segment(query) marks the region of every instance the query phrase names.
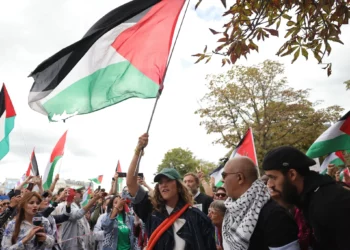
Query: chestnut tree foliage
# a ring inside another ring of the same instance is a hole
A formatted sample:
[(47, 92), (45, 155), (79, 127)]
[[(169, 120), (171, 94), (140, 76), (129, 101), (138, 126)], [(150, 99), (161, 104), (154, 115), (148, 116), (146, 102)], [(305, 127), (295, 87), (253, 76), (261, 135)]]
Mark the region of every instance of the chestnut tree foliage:
[[(302, 56), (308, 59), (311, 55), (326, 69), (329, 77), (332, 71), (332, 66), (331, 62), (325, 62), (324, 57), (330, 55), (332, 50), (331, 44), (334, 42), (343, 44), (340, 38), (341, 29), (344, 24), (348, 24), (350, 16), (350, 0), (345, 0), (236, 0), (232, 6), (228, 7), (222, 16), (229, 16), (229, 21), (223, 25), (223, 29), (218, 31), (210, 29), (213, 34), (219, 36), (218, 43), (220, 44), (213, 51), (208, 51), (206, 46), (203, 52), (192, 56), (199, 57), (196, 63), (203, 60), (207, 63), (215, 53), (223, 56), (222, 65), (229, 64), (235, 64), (243, 55), (246, 59), (251, 51), (259, 51), (258, 42), (267, 39), (272, 36), (279, 36), (280, 26), (282, 19), (286, 21), (287, 28), (284, 42), (276, 52), (278, 56), (292, 56), (292, 63)], [(226, 9), (226, 0), (220, 0), (225, 7)], [(199, 0), (195, 7), (197, 8), (203, 0)]]

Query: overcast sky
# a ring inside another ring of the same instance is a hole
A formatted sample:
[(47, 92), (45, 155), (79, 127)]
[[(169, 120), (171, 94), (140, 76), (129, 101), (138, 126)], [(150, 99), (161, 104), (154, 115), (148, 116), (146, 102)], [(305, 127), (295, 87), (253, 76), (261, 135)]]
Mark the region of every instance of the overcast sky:
[[(77, 0), (73, 1), (20, 0), (22, 1), (0, 1), (0, 81), (6, 84), (17, 114), (15, 126), (10, 138), (10, 152), (0, 163), (1, 171), (0, 182), (7, 178), (20, 178), (27, 169), (31, 151), (35, 146), (40, 172), (43, 174), (53, 148), (60, 136), (68, 129), (65, 154), (60, 171), (61, 177), (79, 180), (85, 180), (104, 174), (103, 186), (109, 186), (117, 161), (121, 161), (122, 170), (127, 171), (138, 138), (146, 129), (154, 100), (130, 99), (124, 102), (95, 113), (71, 118), (65, 123), (50, 123), (46, 117), (31, 110), (27, 105), (28, 94), (33, 81), (26, 76), (41, 62), (61, 49), (80, 39), (97, 20), (109, 11), (129, 0), (108, 1), (106, 0), (92, 1)], [(227, 149), (219, 145), (212, 145), (212, 141), (220, 135), (207, 135), (205, 129), (199, 126), (200, 118), (193, 112), (199, 108), (197, 101), (207, 92), (205, 74), (222, 72), (230, 68), (221, 66), (219, 57), (207, 65), (201, 64), (193, 65), (194, 59), (191, 55), (202, 51), (206, 43), (213, 48), (217, 39), (207, 28), (219, 28), (224, 24), (221, 15), (223, 11), (220, 1), (207, 0), (202, 3), (199, 10), (195, 11), (194, 6), (197, 0), (192, 0), (177, 42), (165, 82), (165, 88), (155, 115), (150, 133), (150, 143), (142, 160), (140, 172), (145, 172), (146, 181), (150, 182), (165, 153), (172, 148), (181, 147), (191, 149), (198, 158), (214, 162), (226, 154)], [(290, 85), (296, 88), (312, 88), (310, 100), (324, 100), (323, 106), (339, 104), (346, 109), (350, 109), (349, 99), (350, 91), (346, 93), (343, 81), (350, 79), (350, 27), (344, 27), (342, 36), (345, 46), (334, 44), (332, 54), (329, 60), (333, 62), (333, 73), (331, 77), (326, 77), (326, 73), (315, 62), (315, 58), (306, 61), (303, 57), (291, 66), (291, 58), (279, 58), (275, 56), (276, 49), (284, 42), (282, 38), (272, 38), (260, 45), (259, 53), (252, 53), (248, 60), (237, 61), (241, 64), (250, 65), (259, 63), (266, 59), (278, 60), (285, 63), (287, 77)]]

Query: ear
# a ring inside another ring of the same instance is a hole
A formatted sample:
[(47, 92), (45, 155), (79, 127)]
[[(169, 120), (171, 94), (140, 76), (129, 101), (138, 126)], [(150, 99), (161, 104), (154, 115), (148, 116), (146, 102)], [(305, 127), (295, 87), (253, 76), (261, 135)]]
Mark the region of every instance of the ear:
[(237, 176), (238, 180), (238, 184), (241, 185), (245, 182), (245, 177), (240, 173), (238, 173)]
[(287, 175), (291, 182), (295, 182), (297, 178), (298, 173), (297, 172), (295, 169), (291, 169), (289, 170)]

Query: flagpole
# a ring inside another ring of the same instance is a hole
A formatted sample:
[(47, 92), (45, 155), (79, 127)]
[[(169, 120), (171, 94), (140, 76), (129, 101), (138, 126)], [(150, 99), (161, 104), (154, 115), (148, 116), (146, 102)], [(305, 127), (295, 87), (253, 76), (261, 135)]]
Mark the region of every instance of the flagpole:
[(252, 136), (252, 140), (254, 149), (254, 152), (256, 160), (257, 167), (259, 179), (261, 176), (260, 171), (258, 163), (258, 160), (255, 147), (254, 137), (252, 128), (249, 128)]
[[(157, 105), (162, 92), (163, 91), (164, 83), (169, 66), (174, 50), (176, 44), (182, 27), (187, 11), (189, 6), (190, 0), (187, 0), (187, 4), (181, 21), (178, 32), (177, 32), (173, 46), (172, 46), (168, 61), (164, 74), (164, 76), (161, 83), (160, 84), (156, 99), (154, 104), (151, 116), (149, 121), (148, 126), (146, 133), (148, 134), (150, 129), (150, 128)], [(136, 177), (139, 171), (139, 168), (142, 156), (144, 152), (144, 148), (142, 148), (139, 154), (137, 163), (136, 168), (134, 174)]]

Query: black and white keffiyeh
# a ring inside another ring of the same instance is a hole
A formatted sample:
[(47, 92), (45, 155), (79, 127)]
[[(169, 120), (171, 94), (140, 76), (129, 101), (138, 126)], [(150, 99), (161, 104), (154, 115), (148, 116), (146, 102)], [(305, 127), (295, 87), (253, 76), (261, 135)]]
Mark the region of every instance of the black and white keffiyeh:
[(227, 209), (225, 215), (223, 223), (223, 229), (222, 233), (224, 242), (224, 249), (237, 250), (247, 250), (249, 246), (249, 242), (251, 237), (253, 233), (259, 217), (260, 212), (262, 208), (267, 202), (270, 198), (270, 195), (268, 189), (264, 183), (260, 180), (256, 180), (252, 185), (240, 198), (234, 201), (230, 197), (225, 201), (225, 205)]

